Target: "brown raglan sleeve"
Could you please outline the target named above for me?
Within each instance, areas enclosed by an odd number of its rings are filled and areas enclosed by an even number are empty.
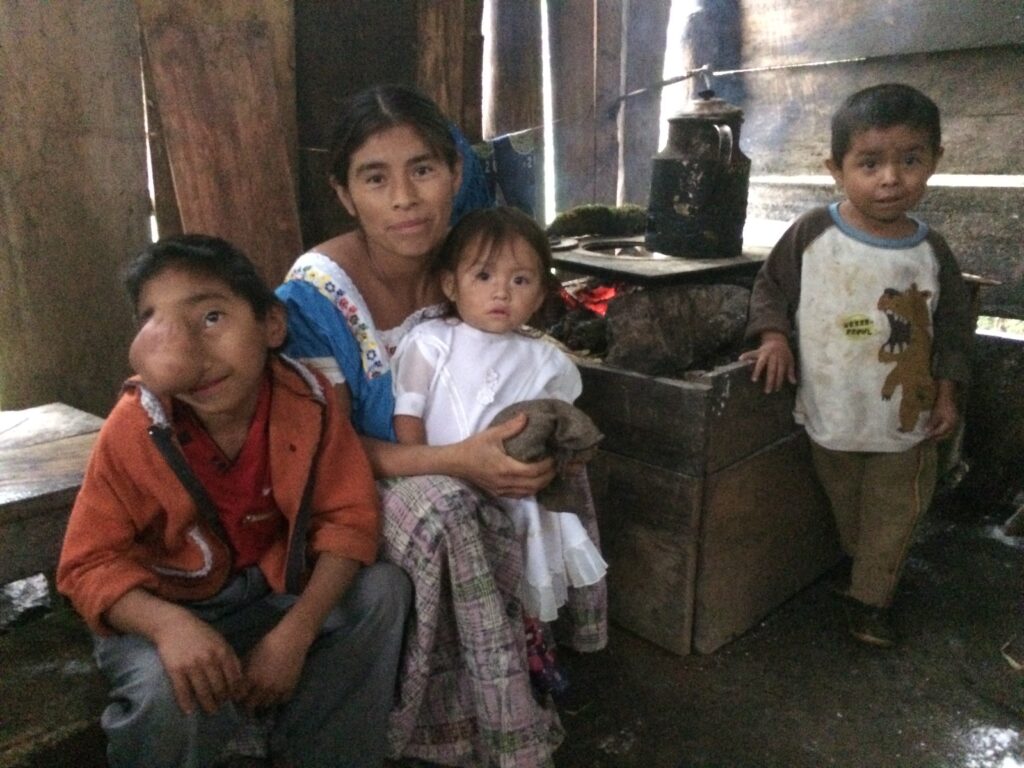
[[[969,357],[975,329],[968,292],[959,266],[944,239],[935,232],[928,236],[939,264],[939,297],[933,317],[932,375],[937,379],[946,379],[965,385],[969,379],[970,365]]]
[[[795,314],[800,299],[800,283],[803,253],[807,245],[828,226],[829,216],[826,209],[816,209],[797,219],[787,230],[773,248],[757,275],[752,289],[745,338],[756,343],[764,331],[778,331],[788,335],[793,333]]]

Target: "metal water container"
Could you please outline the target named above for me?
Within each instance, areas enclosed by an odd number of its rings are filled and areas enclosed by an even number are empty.
[[[743,116],[742,110],[705,90],[682,112],[669,119],[669,137],[665,148],[654,157],[645,242],[646,249],[674,256],[701,258],[720,258],[737,256],[741,254],[751,162],[738,147]]]

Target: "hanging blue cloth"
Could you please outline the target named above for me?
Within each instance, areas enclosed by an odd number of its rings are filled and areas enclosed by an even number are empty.
[[[452,124],[451,132],[462,160],[462,178],[460,187],[454,199],[450,223],[454,225],[463,215],[477,209],[491,207],[496,204],[495,195],[486,178],[483,165],[469,142],[457,127]]]

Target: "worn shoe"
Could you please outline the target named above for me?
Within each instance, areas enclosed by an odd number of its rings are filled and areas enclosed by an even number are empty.
[[[892,622],[890,609],[872,606],[850,598],[847,603],[848,624],[850,635],[860,642],[880,648],[891,648],[897,643],[898,637]]]

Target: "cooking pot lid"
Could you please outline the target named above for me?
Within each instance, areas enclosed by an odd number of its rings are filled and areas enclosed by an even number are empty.
[[[689,102],[687,108],[673,116],[668,120],[685,119],[711,119],[720,118],[727,119],[743,115],[742,109],[715,95],[714,90],[709,89],[698,92],[698,98]]]

